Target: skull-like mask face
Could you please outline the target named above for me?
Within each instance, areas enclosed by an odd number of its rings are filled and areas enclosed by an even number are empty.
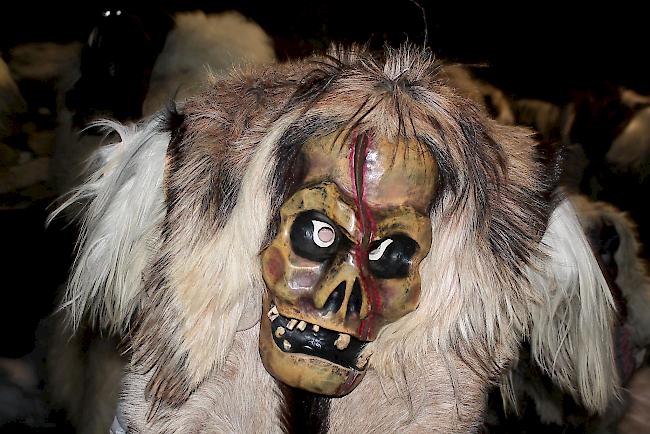
[[[431,155],[414,143],[403,142],[373,141],[369,134],[351,135],[353,140],[344,140],[341,133],[333,144],[335,134],[308,141],[301,150],[306,175],[301,187],[280,207],[281,221],[277,235],[262,254],[263,274],[268,290],[265,296],[260,335],[260,351],[265,368],[275,377],[286,384],[324,395],[339,396],[350,392],[362,378],[368,363],[369,351],[363,351],[366,344],[374,339],[384,326],[399,319],[417,307],[420,293],[419,264],[429,251],[431,240],[431,227],[428,210],[435,191],[436,167]]]

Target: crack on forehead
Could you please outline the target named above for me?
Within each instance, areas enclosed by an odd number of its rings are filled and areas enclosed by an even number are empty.
[[[373,146],[372,135],[368,132],[359,133],[356,129],[352,134],[352,139],[350,143],[350,173],[351,181],[354,187],[354,200],[356,207],[357,220],[360,224],[361,239],[355,243],[354,252],[355,261],[360,272],[361,288],[365,292],[369,307],[368,316],[361,320],[358,332],[363,340],[371,333],[374,322],[375,311],[381,310],[381,299],[374,279],[367,267],[368,247],[377,227],[371,210],[367,205],[365,188],[366,184],[365,180],[367,167],[366,161],[369,149]]]
[[[361,220],[362,237],[361,244],[367,248],[374,231],[373,225],[374,221],[371,211],[368,207],[366,201],[365,187],[366,187],[365,179],[367,168],[366,162],[371,141],[370,133],[362,133],[353,138],[354,145],[353,172],[353,179]]]

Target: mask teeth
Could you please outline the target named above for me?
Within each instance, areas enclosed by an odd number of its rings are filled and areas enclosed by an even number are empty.
[[[306,330],[307,326],[310,324],[303,320],[298,320],[294,318],[287,323],[286,328],[291,331],[296,329],[302,332]],[[334,344],[335,344],[336,348],[342,351],[348,347],[351,338],[349,334],[340,333]],[[274,304],[267,314],[267,315],[272,322],[279,316],[279,312]],[[275,331],[275,336],[279,338],[285,334],[286,330],[282,327],[278,327]],[[291,344],[284,339],[283,344],[286,350],[291,349]],[[312,324],[311,327],[314,332],[319,332],[320,326],[316,324]],[[361,357],[357,363],[357,367],[362,362]],[[367,356],[363,362],[363,367],[367,362]]]
[[[306,321],[293,318],[282,317],[289,321],[283,326],[278,325],[274,330],[273,334],[276,339],[281,340],[281,344],[278,340],[278,345],[286,352],[292,351],[292,343],[289,341],[291,334],[287,335],[287,330],[292,331],[296,330],[302,332],[306,331],[309,326],[314,333],[319,333],[321,327],[317,324],[311,324]],[[340,351],[344,351],[350,346],[351,340],[351,335],[344,333],[339,333],[333,345]],[[359,355],[353,365],[357,370],[364,370],[368,365],[369,359],[372,355],[372,351],[366,350],[363,354]],[[272,321],[279,316],[279,312],[273,304],[267,315]]]
[[[267,314],[267,315],[271,322],[275,320],[279,315],[279,313],[276,306],[275,305],[271,307],[271,308]]]
[[[350,342],[350,335],[342,333],[341,332],[335,342],[335,346],[340,350],[343,350],[347,348]]]

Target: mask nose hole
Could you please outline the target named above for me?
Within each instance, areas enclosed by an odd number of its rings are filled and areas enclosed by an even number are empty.
[[[361,287],[358,279],[355,279],[348,303],[348,307],[346,315],[348,316],[356,314],[356,315],[360,315],[361,311],[362,303],[362,296]]]
[[[328,297],[323,307],[323,309],[326,313],[330,312],[335,313],[339,311],[341,307],[345,297],[346,286],[346,282],[344,281],[340,283]]]

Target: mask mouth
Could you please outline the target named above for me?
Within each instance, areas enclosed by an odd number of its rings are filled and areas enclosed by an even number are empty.
[[[285,317],[279,313],[276,306],[272,305],[267,315],[271,323],[271,331],[274,342],[280,350],[286,353],[292,353],[303,354],[323,359],[347,369],[365,370],[369,358],[361,356],[362,351],[367,343],[347,334],[331,330],[315,324],[311,324],[298,319]]]

